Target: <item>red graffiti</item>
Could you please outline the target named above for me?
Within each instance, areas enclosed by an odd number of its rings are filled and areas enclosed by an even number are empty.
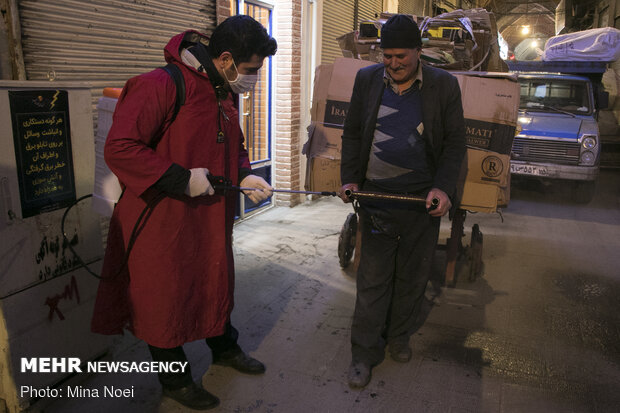
[[[49,306],[49,312],[48,317],[51,322],[53,318],[54,313],[56,313],[61,321],[66,319],[58,307],[59,301],[63,299],[69,300],[73,299],[73,295],[75,294],[78,305],[80,302],[79,292],[75,276],[72,276],[69,284],[65,286],[63,292],[52,297],[47,298],[44,305]]]

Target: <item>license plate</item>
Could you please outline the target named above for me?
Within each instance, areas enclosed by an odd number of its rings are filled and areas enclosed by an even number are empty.
[[[518,174],[528,175],[543,176],[549,176],[548,171],[546,167],[537,166],[529,165],[511,164],[510,167],[511,173]]]

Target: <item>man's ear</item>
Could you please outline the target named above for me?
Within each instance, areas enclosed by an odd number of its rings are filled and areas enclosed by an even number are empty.
[[[216,59],[217,63],[216,64],[218,69],[224,70],[228,70],[233,64],[233,59],[232,55],[229,51],[225,51],[220,54],[220,56]]]

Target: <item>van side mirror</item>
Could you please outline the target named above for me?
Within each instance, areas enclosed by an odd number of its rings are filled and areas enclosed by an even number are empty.
[[[595,103],[598,110],[600,110],[608,108],[609,102],[609,92],[601,90],[598,90],[596,95],[596,99]]]

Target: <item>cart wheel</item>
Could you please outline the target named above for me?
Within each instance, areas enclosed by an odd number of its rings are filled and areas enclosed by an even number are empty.
[[[350,213],[347,217],[339,235],[338,250],[339,263],[342,268],[346,268],[350,262],[355,248],[357,227],[357,215],[354,213]]]
[[[483,239],[483,235],[479,229],[478,223],[472,226],[472,232],[471,236],[470,249],[471,254],[470,257],[470,266],[469,281],[474,281],[481,272],[482,268],[482,255]]]

